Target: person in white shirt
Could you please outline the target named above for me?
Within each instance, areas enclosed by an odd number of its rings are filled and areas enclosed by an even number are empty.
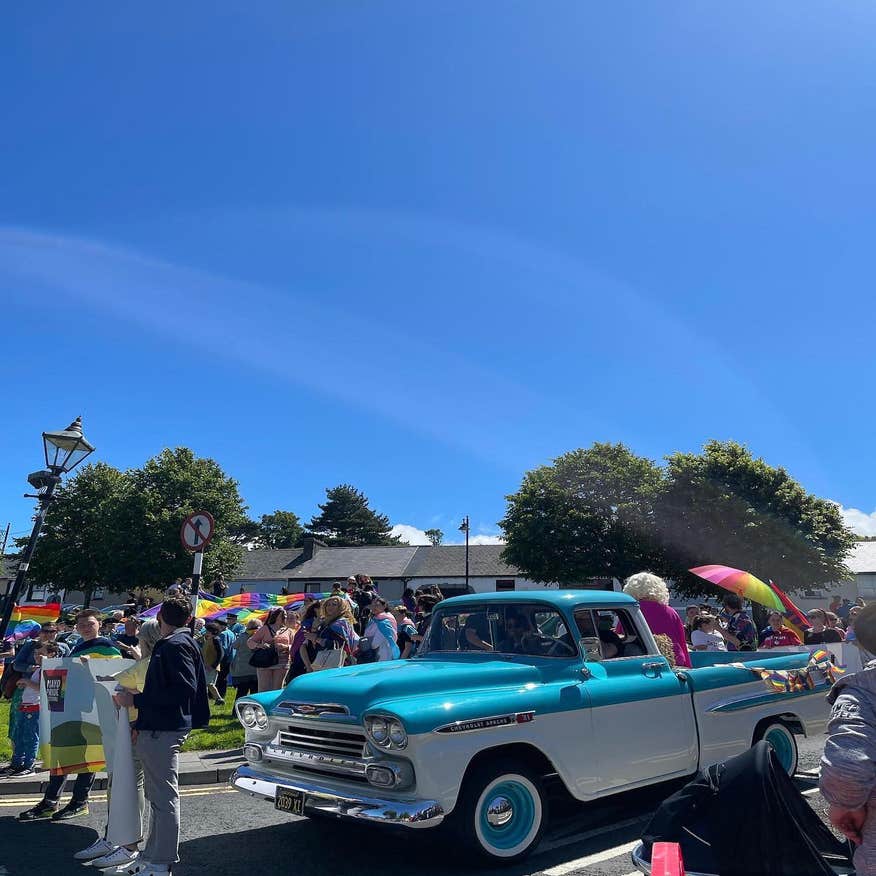
[[[717,623],[717,619],[710,615],[701,615],[693,619],[691,633],[691,643],[694,651],[727,651],[723,631]]]

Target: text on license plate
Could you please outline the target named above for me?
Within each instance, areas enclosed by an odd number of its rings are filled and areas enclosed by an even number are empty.
[[[275,804],[276,809],[291,815],[303,815],[304,803],[304,793],[301,791],[289,789],[278,788],[276,793]]]

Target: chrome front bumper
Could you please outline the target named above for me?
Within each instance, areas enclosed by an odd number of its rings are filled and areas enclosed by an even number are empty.
[[[344,792],[298,777],[274,776],[247,765],[239,768],[230,776],[229,785],[235,789],[274,802],[278,787],[303,792],[305,796],[304,810],[340,817],[418,829],[435,827],[444,820],[444,810],[436,801],[424,800],[391,800]]]

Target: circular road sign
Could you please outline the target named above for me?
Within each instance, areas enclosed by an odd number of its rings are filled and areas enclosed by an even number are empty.
[[[210,513],[205,511],[199,511],[186,517],[181,528],[181,540],[185,549],[193,552],[202,551],[209,542],[213,534],[215,524],[214,519]]]

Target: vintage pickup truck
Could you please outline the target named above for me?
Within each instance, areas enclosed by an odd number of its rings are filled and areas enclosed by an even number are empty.
[[[796,734],[822,733],[827,719],[826,680],[819,679],[812,691],[782,694],[770,691],[753,671],[725,664],[741,659],[772,670],[806,667],[809,653],[693,653],[694,669],[674,670],[660,652],[634,599],[619,593],[595,591],[540,591],[461,596],[439,603],[417,657],[329,670],[298,677],[286,689],[242,698],[236,703],[237,716],[246,729],[245,764],[230,777],[231,785],[294,815],[343,817],[421,830],[450,824],[456,835],[488,859],[510,861],[522,858],[537,846],[548,818],[543,778],[556,774],[573,797],[585,801],[694,773],[699,767],[738,754],[763,737],[773,744],[788,771],[797,769]]]

